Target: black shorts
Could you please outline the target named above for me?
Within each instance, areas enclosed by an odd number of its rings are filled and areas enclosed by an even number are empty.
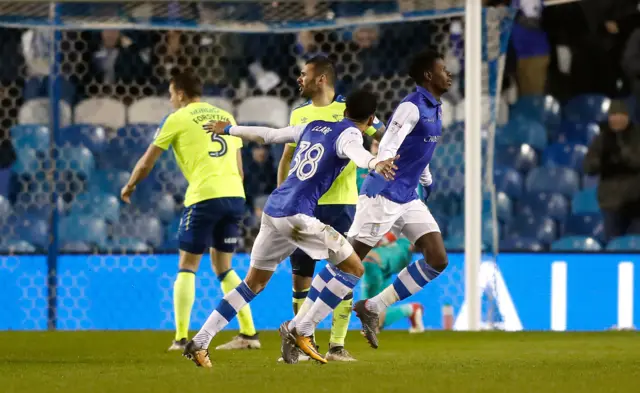
[[[318,205],[314,212],[315,217],[323,223],[329,225],[342,235],[346,235],[353,221],[356,209],[356,205]],[[306,277],[313,277],[316,261],[310,257],[300,249],[296,249],[290,257],[292,272],[295,275]]]

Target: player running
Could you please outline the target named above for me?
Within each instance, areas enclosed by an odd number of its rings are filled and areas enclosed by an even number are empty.
[[[409,74],[417,85],[416,91],[405,97],[395,110],[380,144],[378,158],[383,159],[399,155],[397,176],[391,182],[371,172],[363,182],[354,222],[348,233],[355,251],[362,260],[380,239],[394,227],[411,241],[424,258],[411,264],[400,272],[394,282],[379,294],[370,299],[358,301],[353,308],[361,320],[363,333],[373,348],[378,348],[377,330],[379,325],[379,316],[391,305],[416,293],[438,276],[446,268],[448,261],[439,227],[426,205],[419,199],[416,189],[419,183],[424,189],[432,183],[428,166],[442,131],[442,112],[440,98],[451,86],[451,74],[447,71],[442,55],[433,50],[427,50],[418,54],[411,62]]]
[[[195,276],[203,253],[209,248],[213,269],[221,283],[222,291],[226,294],[242,282],[230,265],[239,233],[239,226],[245,211],[241,150],[242,141],[239,137],[211,135],[202,130],[202,125],[214,119],[236,123],[232,115],[207,103],[199,101],[202,94],[202,84],[197,76],[190,73],[178,73],[172,79],[169,87],[171,104],[177,110],[163,119],[153,142],[136,165],[128,182],[121,190],[121,199],[130,204],[130,198],[136,187],[152,170],[156,161],[163,152],[172,145],[176,160],[189,185],[185,196],[184,209],[179,228],[179,270],[173,289],[176,332],[174,341],[168,350],[184,350],[187,341],[191,312],[195,297]],[[261,344],[254,326],[250,309],[247,305],[239,314],[240,335],[218,349],[260,348]]]
[[[318,352],[311,338],[317,324],[332,312],[356,284],[364,271],[360,258],[355,254],[352,247],[340,233],[313,216],[318,200],[351,160],[361,167],[373,169],[384,178],[392,178],[394,172],[393,157],[381,162],[363,148],[362,132],[372,125],[377,104],[375,96],[368,92],[361,91],[350,94],[346,104],[345,119],[339,122],[316,121],[306,124],[279,129],[233,126],[221,121],[211,123],[205,128],[214,134],[224,134],[237,136],[265,143],[279,143],[294,142],[298,144],[294,160],[284,183],[269,196],[262,215],[260,231],[252,249],[250,270],[244,281],[222,299],[196,336],[187,345],[183,355],[203,367],[212,367],[207,348],[214,336],[227,325],[230,320],[265,287],[280,262],[290,255],[298,247],[315,259],[328,259],[335,267],[327,266],[319,275],[327,278],[327,282],[320,292],[316,303],[305,311],[301,310],[290,323],[283,323],[280,330],[283,341],[282,353],[285,361],[290,363],[295,361],[296,346],[317,362],[326,363],[326,359]]]
[[[326,56],[315,56],[306,62],[297,81],[300,88],[300,95],[308,101],[293,110],[290,117],[290,125],[298,125],[317,120],[336,122],[342,119],[345,111],[345,99],[335,93],[336,73],[334,64]],[[327,191],[319,200],[313,216],[345,235],[352,223],[358,198],[355,176],[356,164],[349,163]],[[344,347],[353,305],[353,297],[350,293],[334,312],[328,351],[326,355],[328,361],[355,361],[353,357]],[[297,248],[290,257],[293,277],[293,309],[295,315],[308,294],[315,269],[316,261],[301,250]],[[294,142],[285,146],[278,170],[278,185],[282,184],[287,177],[296,146]],[[383,124],[375,117],[373,125],[364,132],[379,140],[384,130]],[[299,360],[307,360],[303,355]]]

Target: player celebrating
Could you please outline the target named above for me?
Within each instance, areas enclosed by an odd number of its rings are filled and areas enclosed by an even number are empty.
[[[389,181],[371,172],[363,182],[354,222],[348,233],[355,251],[362,260],[382,236],[394,227],[409,239],[424,258],[411,264],[400,272],[394,282],[375,297],[357,302],[354,307],[357,316],[361,319],[363,333],[373,348],[378,346],[377,331],[380,314],[392,304],[417,292],[434,279],[446,268],[448,261],[439,227],[425,204],[419,200],[416,190],[418,182],[425,188],[431,184],[431,177],[428,166],[442,131],[441,119],[442,115],[440,98],[451,86],[451,75],[446,69],[443,56],[433,50],[427,50],[415,56],[410,66],[409,74],[417,85],[416,91],[404,98],[393,114],[379,148],[380,160],[399,155],[398,165],[399,169],[394,180]]]
[[[316,120],[335,122],[342,119],[345,109],[345,98],[335,95],[336,72],[333,64],[326,56],[317,56],[308,60],[302,69],[298,81],[301,96],[308,101],[293,110],[290,117],[290,125],[297,125]],[[349,163],[327,191],[319,200],[313,216],[345,235],[352,223],[358,197],[355,178],[356,164]],[[334,314],[327,359],[334,361],[351,361],[355,360],[344,347],[352,309],[353,297],[350,293],[336,309]],[[310,289],[316,261],[298,248],[290,257],[293,276],[293,303],[294,315],[298,312]],[[287,178],[296,144],[287,144],[285,148],[278,169],[278,186]],[[373,126],[368,128],[365,133],[379,140],[384,129],[383,123],[374,118]],[[299,360],[307,360],[302,356]]]
[[[380,162],[362,146],[363,141],[362,132],[372,125],[377,104],[375,96],[368,92],[360,91],[348,96],[344,120],[337,122],[315,121],[306,125],[290,126],[283,129],[232,126],[225,122],[212,122],[205,128],[214,134],[228,134],[267,143],[297,142],[295,158],[285,182],[270,195],[264,209],[260,230],[251,252],[251,267],[245,281],[224,297],[195,337],[187,344],[184,355],[199,366],[212,367],[207,348],[215,335],[228,324],[238,311],[254,298],[266,285],[278,264],[298,247],[315,259],[328,259],[336,268],[327,267],[319,274],[324,277],[331,276],[319,295],[320,300],[305,312],[298,313],[290,329],[284,324],[280,327],[284,343],[283,356],[287,362],[292,362],[288,356],[296,346],[310,357],[324,364],[327,360],[318,352],[311,338],[316,325],[328,315],[356,285],[364,270],[360,259],[343,236],[313,216],[318,200],[329,188],[351,159],[359,166],[373,169],[384,178],[392,178],[394,171],[393,158]]]
[[[236,137],[211,135],[202,130],[202,124],[212,120],[223,120],[236,124],[232,115],[207,103],[199,101],[202,94],[202,85],[198,77],[190,73],[179,73],[172,78],[169,89],[171,103],[177,110],[164,119],[153,142],[136,165],[128,182],[121,191],[121,197],[126,203],[130,203],[130,197],[136,187],[152,170],[156,161],[163,152],[172,146],[177,162],[189,184],[184,201],[185,209],[179,226],[179,270],[174,286],[174,314],[176,326],[175,340],[168,350],[184,350],[187,340],[191,311],[195,296],[195,277],[203,252],[209,248],[213,268],[220,281],[223,292],[227,293],[242,282],[237,274],[231,267],[231,262],[245,208],[241,154],[242,140]],[[220,349],[260,348],[260,342],[253,323],[250,307],[246,306],[239,314],[240,335]]]

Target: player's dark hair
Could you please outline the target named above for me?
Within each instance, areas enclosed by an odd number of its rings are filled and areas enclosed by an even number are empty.
[[[428,71],[432,70],[437,59],[444,59],[444,56],[439,52],[432,48],[430,48],[425,50],[418,53],[412,60],[409,67],[409,76],[413,79],[415,83],[421,85],[425,80],[424,74]]]
[[[170,81],[174,85],[174,89],[178,90],[183,91],[185,95],[189,98],[200,97],[203,93],[203,88],[201,79],[197,75],[188,69],[187,71],[178,72],[174,73]]]
[[[347,96],[346,103],[346,112],[348,117],[353,120],[359,122],[363,122],[376,113],[378,103],[376,95],[366,90],[359,89],[352,92]]]
[[[335,64],[327,57],[322,55],[316,55],[306,61],[306,64],[314,65],[315,72],[318,74],[325,74],[327,78],[329,84],[335,85],[336,78],[337,76]]]

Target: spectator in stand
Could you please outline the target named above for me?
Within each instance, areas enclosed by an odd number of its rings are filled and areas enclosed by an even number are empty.
[[[519,9],[511,35],[511,42],[515,51],[517,62],[516,75],[520,95],[537,95],[544,94],[548,71],[550,46],[545,32],[540,25],[543,6],[542,0],[513,0]]]
[[[276,188],[276,171],[270,159],[269,152],[267,146],[261,145],[254,145],[251,149],[252,160],[249,161],[244,172],[244,185],[248,203],[254,206],[254,202],[257,196],[268,195]]]
[[[633,100],[634,104],[632,112],[632,118],[635,123],[640,123],[640,28],[637,28],[631,35],[628,41],[623,55],[622,66],[626,73],[631,85],[631,89],[633,96]]]
[[[632,233],[640,235],[640,127],[630,123],[626,104],[622,101],[614,100],[610,107],[608,123],[601,126],[601,133],[595,138],[590,146],[584,162],[584,171],[590,175],[599,175],[598,199],[603,215],[605,236],[607,241],[617,237]]]

